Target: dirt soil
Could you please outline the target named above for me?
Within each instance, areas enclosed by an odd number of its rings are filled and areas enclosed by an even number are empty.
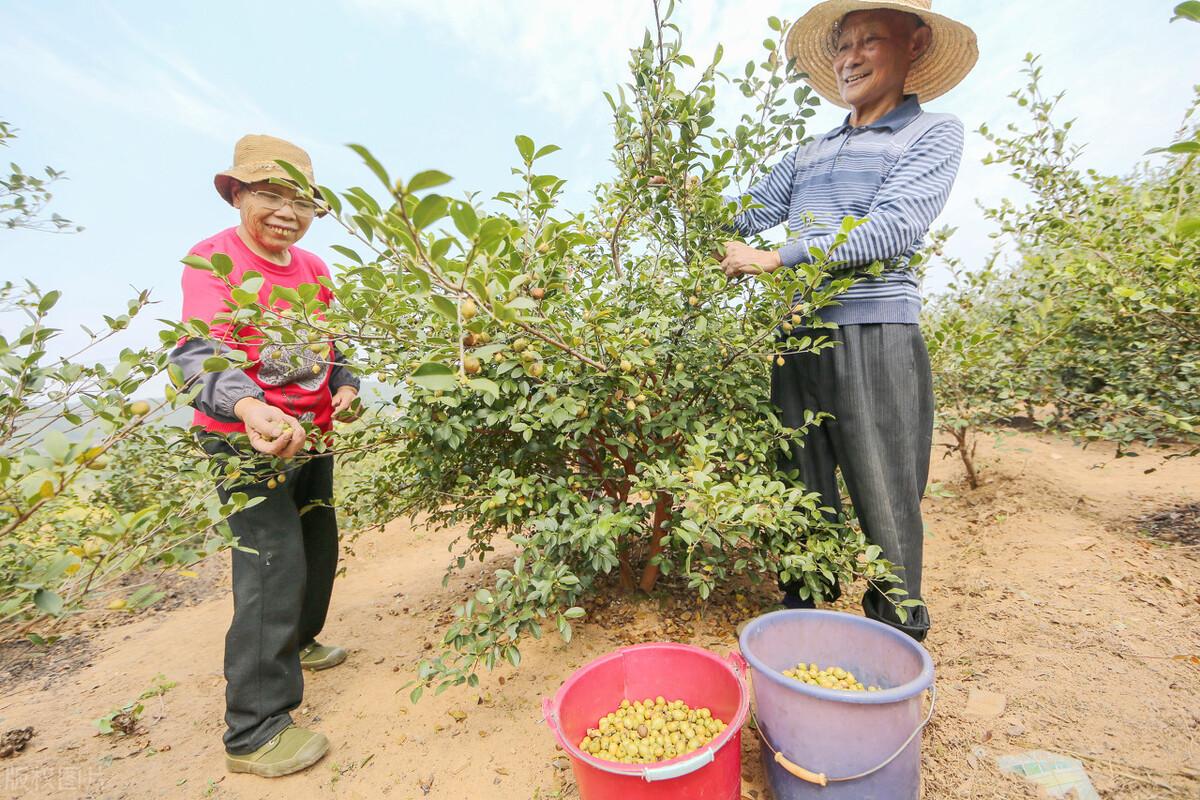
[[[691,642],[724,653],[734,647],[733,623],[770,603],[767,592],[741,593],[699,606],[671,595],[595,606],[569,646],[551,636],[523,647],[523,665],[482,675],[480,688],[453,690],[411,706],[404,686],[418,660],[436,646],[448,611],[497,564],[493,562],[441,583],[452,531],[429,533],[398,522],[384,532],[360,539],[337,587],[324,641],[348,646],[351,658],[339,668],[309,676],[297,722],[322,730],[334,740],[330,755],[306,773],[272,781],[225,773],[222,762],[223,638],[232,608],[226,584],[214,581],[210,598],[107,627],[97,624],[59,641],[40,656],[50,667],[34,668],[29,652],[16,653],[24,667],[1,671],[0,731],[32,726],[35,735],[22,752],[0,762],[0,798],[369,798],[473,800],[578,797],[569,767],[540,718],[540,704],[573,670],[618,645],[662,638]],[[1081,759],[1102,798],[1200,798],[1200,552],[1189,536],[1161,537],[1174,518],[1190,525],[1194,514],[1169,515],[1200,502],[1200,459],[1112,458],[1111,450],[1081,449],[1063,440],[1023,433],[980,444],[984,486],[968,491],[955,461],[934,462],[935,493],[927,499],[926,592],[935,628],[926,644],[935,661],[940,702],[923,747],[924,798],[1037,798],[1034,787],[997,769],[996,757],[1041,748]],[[122,707],[153,686],[159,673],[178,685],[145,702],[139,734],[98,737],[93,720]],[[743,735],[743,797],[767,800],[754,736]],[[836,606],[857,614],[857,590]]]

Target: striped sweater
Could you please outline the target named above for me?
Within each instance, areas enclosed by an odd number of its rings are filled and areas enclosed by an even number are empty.
[[[902,104],[877,121],[855,129],[847,120],[838,128],[790,151],[749,193],[758,208],[748,209],[735,218],[735,227],[742,236],[756,234],[785,222],[792,238],[778,250],[784,268],[812,261],[811,246],[828,251],[844,217],[868,218],[833,255],[845,267],[866,267],[881,261],[887,271],[854,286],[839,298],[840,305],[822,309],[821,318],[839,325],[877,323],[917,323],[921,307],[920,285],[908,259],[920,250],[929,227],[945,205],[961,160],[964,139],[963,124],[953,115],[923,112],[915,95],[909,95]]]

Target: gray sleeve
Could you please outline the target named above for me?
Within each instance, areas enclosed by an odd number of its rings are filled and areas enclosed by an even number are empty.
[[[344,356],[335,345],[334,350],[333,365],[330,372],[329,385],[331,393],[343,386],[352,386],[357,392],[360,388],[361,382],[348,365]]]
[[[239,422],[233,411],[235,403],[248,396],[265,401],[264,391],[241,369],[231,369],[213,373],[204,373],[202,365],[206,358],[231,350],[228,346],[211,340],[188,338],[171,352],[168,360],[182,370],[186,385],[190,387],[197,382],[201,384],[201,390],[192,403],[195,408],[207,416],[222,422]]]

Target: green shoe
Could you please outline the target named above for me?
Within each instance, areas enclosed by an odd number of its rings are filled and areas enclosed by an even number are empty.
[[[303,669],[314,671],[331,668],[345,661],[347,654],[346,650],[340,647],[322,645],[314,641],[300,651],[300,661]]]
[[[302,770],[316,763],[329,749],[329,741],[326,735],[290,725],[257,750],[245,755],[234,755],[226,753],[225,761],[228,771],[236,773],[247,773],[265,777],[278,777]]]

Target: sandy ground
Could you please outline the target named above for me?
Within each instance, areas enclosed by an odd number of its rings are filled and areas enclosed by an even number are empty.
[[[523,648],[523,665],[483,675],[480,688],[453,690],[411,706],[403,686],[453,604],[481,579],[479,569],[440,585],[452,532],[426,533],[401,523],[359,541],[337,586],[325,641],[347,645],[352,657],[339,668],[309,676],[297,721],[325,731],[334,742],[329,756],[306,773],[273,781],[223,772],[221,645],[232,607],[219,562],[208,567],[211,597],[64,640],[50,649],[42,665],[1,665],[0,730],[33,726],[36,734],[24,752],[0,763],[0,796],[52,798],[438,798],[469,800],[578,797],[570,771],[540,716],[539,705],[576,667],[622,643],[663,638],[692,642],[725,653],[735,645],[730,621],[768,600],[766,594],[684,608],[669,598],[597,606],[569,646],[550,636]],[[1016,433],[980,446],[985,485],[973,492],[963,487],[955,461],[934,461],[934,480],[952,495],[927,499],[927,598],[936,627],[927,645],[935,661],[940,695],[937,715],[924,740],[923,773],[926,798],[1015,798],[1039,796],[1024,780],[998,772],[995,757],[1037,748],[1078,756],[1104,798],[1200,798],[1200,658],[1200,547],[1139,535],[1138,518],[1200,501],[1200,459],[1163,460],[1160,455],[1114,461],[1109,450],[1081,449],[1061,440]],[[178,685],[146,703],[141,734],[98,737],[91,721],[137,697],[161,673]],[[766,800],[752,734],[744,735],[743,797]],[[1005,704],[979,716],[968,701],[973,691],[998,694]],[[856,597],[838,605],[855,612]]]

